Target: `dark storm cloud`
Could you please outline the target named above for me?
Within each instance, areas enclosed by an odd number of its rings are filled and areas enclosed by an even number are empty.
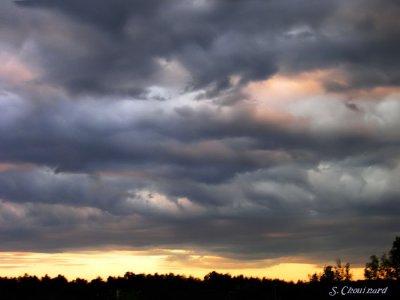
[[[336,69],[344,74],[343,80],[325,80],[325,87],[334,91],[398,84],[398,3],[394,1],[297,1],[123,1],[34,0],[5,3],[0,11],[0,48],[7,56],[0,56],[14,73],[0,72],[0,250],[59,251],[67,249],[114,247],[154,247],[203,249],[229,257],[251,259],[301,255],[315,260],[335,259],[338,255],[356,262],[365,261],[378,245],[388,245],[400,228],[397,220],[399,188],[399,107],[396,95],[367,102],[349,97],[298,101],[304,106],[288,105],[293,118],[279,119],[279,111],[260,117],[255,110],[259,107],[240,103],[245,94],[240,89],[250,82],[263,80],[279,72],[294,74],[312,70]],[[180,90],[171,97],[154,91],[154,86]],[[138,101],[123,99],[122,94]],[[22,81],[21,73],[30,79]],[[215,97],[220,101],[206,101]]]
[[[143,186],[143,182],[137,181],[132,182],[127,180],[121,179],[115,182],[109,180],[83,174],[75,174],[55,173],[49,169],[43,168],[35,169],[21,170],[17,171],[13,170],[0,173],[0,198],[10,200],[17,203],[28,203],[63,204],[78,207],[88,206],[100,208],[106,211],[112,211],[117,214],[122,212],[117,211],[118,202],[123,200],[128,190]]]
[[[189,74],[184,86],[194,89],[207,89],[206,97],[214,97],[223,91],[239,92],[231,83],[232,76],[240,76],[239,87],[250,81],[265,79],[281,70],[296,72],[327,68],[341,68],[347,75],[347,82],[327,81],[325,86],[333,91],[386,85],[391,86],[399,83],[398,65],[399,39],[398,34],[399,22],[397,17],[399,8],[396,3],[387,2],[382,6],[380,1],[181,1],[67,1],[46,1],[32,0],[16,2],[21,6],[53,11],[60,13],[63,47],[58,47],[60,36],[46,35],[47,29],[40,33],[33,28],[28,31],[36,35],[37,46],[44,57],[40,65],[44,73],[44,80],[62,86],[71,92],[100,94],[104,93],[142,95],[149,86],[160,84],[159,73],[166,67],[160,64],[160,60],[180,62]],[[25,10],[23,16],[30,19],[30,10]]]
[[[287,180],[288,175],[282,175],[282,181],[275,179],[281,174],[286,174],[291,171],[281,167],[277,169],[249,176],[242,181],[242,186],[235,184],[228,186],[203,186],[216,195],[220,194],[220,205],[211,207],[202,214],[185,213],[180,215],[155,214],[148,210],[131,210],[131,215],[119,218],[99,210],[84,208],[75,210],[67,205],[48,205],[27,203],[24,214],[17,215],[18,209],[10,209],[7,216],[7,206],[2,202],[1,221],[6,217],[13,227],[2,226],[2,250],[47,251],[86,247],[102,247],[106,245],[141,247],[195,247],[230,257],[242,259],[275,258],[293,254],[308,257],[312,260],[329,260],[340,256],[350,260],[354,263],[363,262],[363,255],[367,257],[375,246],[370,244],[369,240],[380,241],[384,244],[390,241],[393,229],[397,226],[396,216],[367,209],[365,202],[351,207],[344,201],[339,205],[336,204],[344,199],[320,199],[321,194],[315,199],[300,198],[295,188],[298,180]],[[250,185],[258,180],[267,183],[271,181],[277,186],[267,184],[263,190],[251,189],[252,194],[246,197],[241,191],[243,186]],[[286,199],[269,198],[266,193],[279,195],[279,191],[292,189],[293,195]],[[312,192],[308,182],[304,182],[297,187]],[[329,208],[321,209],[320,205],[329,205]],[[257,198],[256,193],[263,193],[262,197]]]
[[[91,176],[84,174],[55,173],[48,169],[21,170],[1,172],[0,181],[1,198],[11,209],[2,209],[1,222],[12,222],[13,227],[2,226],[2,250],[47,251],[86,247],[102,247],[106,245],[141,247],[193,247],[240,259],[273,258],[289,255],[298,255],[326,260],[339,255],[354,262],[361,262],[360,255],[368,256],[372,250],[369,241],[390,241],[393,230],[398,226],[394,212],[399,207],[394,197],[399,193],[396,182],[399,171],[397,167],[363,166],[355,169],[351,166],[331,164],[314,167],[307,165],[289,163],[253,172],[246,172],[225,183],[212,184],[202,183],[192,178],[173,180],[168,176],[159,182],[148,178],[141,180],[134,178]],[[174,205],[178,197],[187,197],[200,206],[200,211],[165,210],[165,200],[151,203],[158,192],[169,197],[168,205]],[[375,190],[374,183],[383,178],[386,183],[385,191]],[[389,204],[393,212],[389,213],[384,207]],[[25,209],[20,214],[15,206]],[[86,210],[89,214],[75,215]],[[141,190],[148,194],[144,199]],[[368,235],[361,234],[368,229]]]
[[[254,119],[250,111],[239,106],[231,109],[209,106],[170,108],[168,103],[158,102],[97,99],[61,100],[38,102],[5,92],[0,98],[1,112],[0,159],[8,164],[0,174],[0,197],[4,207],[0,222],[16,225],[1,227],[2,250],[57,251],[64,249],[113,245],[117,247],[193,247],[239,259],[272,258],[294,255],[322,259],[335,258],[339,253],[357,263],[360,253],[369,255],[373,246],[370,241],[390,240],[398,225],[395,216],[384,208],[388,204],[392,212],[397,211],[396,196],[400,194],[395,180],[400,174],[398,164],[398,138],[354,131],[314,134],[305,129],[293,129],[289,125]],[[395,111],[397,106],[386,106],[386,110]],[[360,235],[368,227],[369,236]],[[29,169],[20,163],[31,163]],[[160,108],[148,107],[156,103]],[[353,233],[345,232],[351,226]],[[88,213],[75,216],[80,211]]]
[[[398,61],[396,54],[400,48],[398,30],[392,30],[400,26],[399,20],[395,17],[399,12],[398,4],[391,1],[383,5],[378,1],[341,1],[336,12],[326,19],[323,26],[299,30],[292,39],[288,39],[285,43],[288,47],[295,47],[296,51],[283,52],[286,57],[284,65],[291,70],[310,70],[320,68],[341,68],[344,72],[343,76],[347,78],[346,82],[339,83],[334,81],[326,81],[326,88],[333,90],[341,90],[361,88],[370,88],[378,86],[394,86],[399,84]],[[303,32],[308,34],[306,39],[302,37]]]
[[[173,177],[188,177],[203,181],[219,181],[232,176],[237,172],[275,164],[275,158],[266,156],[261,161],[253,151],[253,143],[234,139],[251,134],[251,130],[258,124],[249,124],[242,128],[236,125],[237,118],[221,122],[217,114],[210,111],[208,126],[204,128],[203,121],[196,113],[190,119],[175,120],[175,114],[168,115],[158,121],[154,112],[140,116],[133,110],[121,118],[117,117],[124,105],[118,104],[110,105],[104,102],[90,103],[83,109],[69,102],[58,102],[54,104],[28,108],[21,104],[26,111],[19,110],[19,115],[9,122],[5,119],[1,131],[0,142],[2,146],[0,153],[0,160],[14,162],[28,162],[50,166],[57,171],[93,172],[104,169],[123,168],[139,168]],[[2,106],[5,113],[13,114],[14,99],[7,99]],[[265,125],[265,134],[280,142],[279,133]],[[180,130],[182,122],[188,124],[184,130]],[[107,111],[99,118],[98,114]]]
[[[137,168],[156,175],[196,180],[203,182],[218,182],[228,180],[240,173],[273,166],[280,163],[300,161],[311,166],[322,160],[341,160],[350,157],[363,157],[365,152],[373,151],[378,146],[387,149],[383,153],[389,153],[389,146],[393,149],[388,157],[376,155],[370,158],[384,162],[390,159],[399,146],[396,140],[381,140],[377,137],[351,132],[346,132],[329,136],[323,135],[315,136],[306,131],[299,133],[276,124],[253,119],[249,111],[239,109],[223,114],[217,109],[199,109],[182,108],[160,114],[155,110],[140,112],[140,108],[130,101],[112,103],[102,100],[91,100],[80,102],[58,101],[44,105],[34,106],[10,96],[4,96],[1,106],[6,116],[2,123],[0,142],[0,160],[17,163],[31,163],[48,166],[59,172],[93,172],[110,169],[128,169]],[[19,106],[15,107],[19,100]]]

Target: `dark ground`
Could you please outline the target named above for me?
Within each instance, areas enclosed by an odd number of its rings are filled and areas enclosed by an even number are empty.
[[[152,275],[136,274],[128,272],[122,277],[109,277],[106,281],[100,278],[90,281],[79,279],[68,281],[62,276],[51,278],[47,276],[40,278],[27,275],[16,278],[0,278],[0,300],[7,300],[51,300],[78,300],[82,299],[89,300],[159,299],[219,299],[269,299],[274,300],[297,299],[400,299],[400,283],[396,281],[379,280],[371,281],[323,282],[299,282],[295,283],[276,280],[253,278],[238,276],[233,277],[228,274],[210,273],[201,279],[171,274],[165,275]],[[369,288],[371,292],[379,292],[379,294],[367,294]]]

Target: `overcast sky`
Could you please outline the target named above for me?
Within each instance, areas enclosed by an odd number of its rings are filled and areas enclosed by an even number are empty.
[[[57,252],[85,249],[187,249],[240,260],[298,258],[299,262],[323,262],[341,257],[354,263],[365,263],[369,256],[387,250],[395,236],[400,234],[400,2],[396,0],[145,0],[30,0],[22,1],[0,0],[0,251]]]

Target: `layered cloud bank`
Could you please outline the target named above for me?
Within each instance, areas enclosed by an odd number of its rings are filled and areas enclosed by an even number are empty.
[[[297,256],[301,262],[319,262],[339,257],[361,264],[373,253],[384,251],[399,231],[400,124],[399,21],[400,6],[397,1],[282,1],[240,0],[144,1],[108,0],[86,1],[30,0],[13,2],[1,0],[0,16],[0,250],[50,252],[85,249],[184,249],[232,259],[277,259]]]

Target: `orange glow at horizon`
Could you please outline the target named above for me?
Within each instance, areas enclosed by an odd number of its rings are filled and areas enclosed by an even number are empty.
[[[60,274],[71,280],[78,278],[82,278],[90,280],[100,276],[105,280],[109,276],[122,276],[127,272],[151,274],[157,273],[162,274],[171,273],[202,278],[209,272],[214,271],[221,273],[228,273],[234,276],[239,275],[254,277],[285,280],[287,281],[308,280],[308,275],[322,272],[322,266],[306,263],[294,263],[290,258],[288,262],[282,262],[265,264],[265,261],[241,261],[213,256],[201,256],[191,255],[189,259],[184,258],[179,262],[180,254],[184,254],[186,250],[156,250],[149,253],[145,251],[94,251],[63,253],[41,253],[19,252],[0,252],[0,276],[5,277],[21,276],[26,273],[40,277],[47,275],[54,277]],[[362,279],[363,268],[352,268],[353,279]],[[171,260],[171,256],[178,256]],[[200,257],[201,263],[197,263]]]

